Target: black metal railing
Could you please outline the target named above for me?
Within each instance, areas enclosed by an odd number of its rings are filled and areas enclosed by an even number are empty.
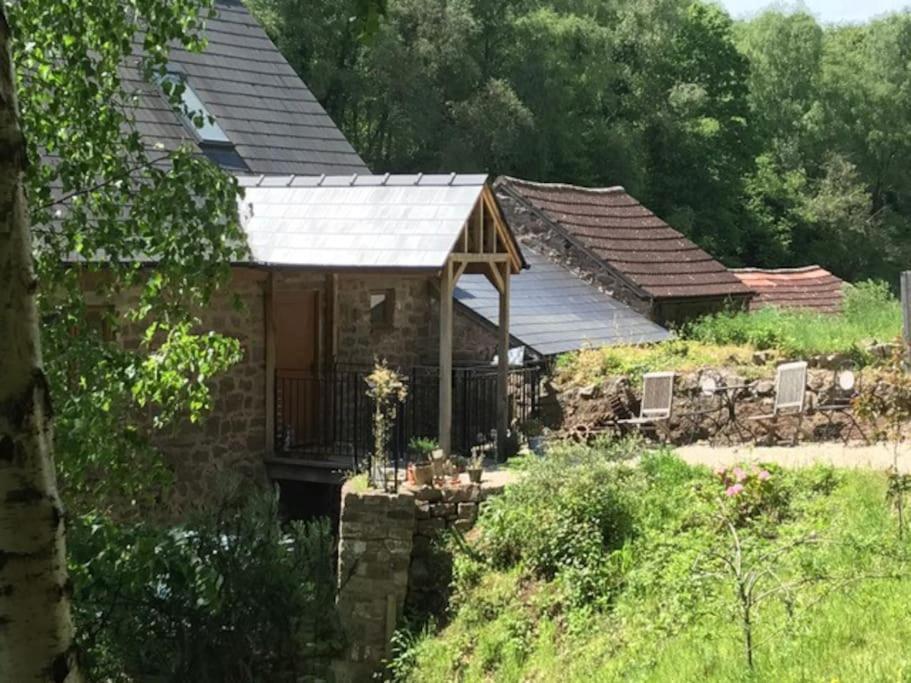
[[[277,450],[290,455],[346,458],[357,469],[367,468],[373,442],[373,404],[367,393],[367,380],[372,368],[340,366],[316,372],[280,369],[275,372],[275,441]],[[465,453],[474,445],[489,440],[497,425],[497,368],[489,366],[455,367],[452,372],[453,395],[452,444],[454,452]],[[406,378],[407,398],[398,408],[392,434],[391,453],[397,465],[405,462],[408,442],[415,437],[436,437],[438,432],[439,370],[433,367],[417,366],[399,371]],[[519,368],[511,368],[508,375],[508,412],[510,425],[538,416],[542,368],[536,364]]]

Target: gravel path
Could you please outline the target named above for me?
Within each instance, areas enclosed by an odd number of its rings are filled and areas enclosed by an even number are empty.
[[[726,466],[736,463],[770,462],[789,467],[803,467],[818,463],[824,463],[843,468],[868,468],[884,470],[893,464],[892,447],[884,444],[868,446],[845,446],[840,443],[810,443],[793,447],[756,447],[748,445],[729,447],[715,447],[700,444],[680,447],[676,452],[686,461],[692,464],[703,464],[711,467]],[[907,445],[900,450],[899,463],[899,471],[911,473],[911,449]]]

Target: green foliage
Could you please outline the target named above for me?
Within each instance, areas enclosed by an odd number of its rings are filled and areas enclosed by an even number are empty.
[[[599,185],[623,185],[657,213],[727,263],[766,266],[821,264],[850,281],[871,277],[893,280],[909,256],[909,167],[904,164],[911,138],[911,114],[903,98],[910,84],[906,56],[911,42],[911,15],[901,11],[860,26],[823,26],[805,11],[765,11],[749,21],[734,21],[718,6],[696,0],[660,0],[644,3],[549,0],[391,0],[370,41],[359,42],[360,22],[353,20],[360,0],[248,0],[284,53],[373,169],[397,172],[483,170],[544,180]]]
[[[838,352],[856,352],[860,361],[860,351],[864,343],[890,341],[901,332],[901,306],[883,283],[870,281],[855,285],[846,290],[844,308],[841,314],[829,315],[793,310],[766,308],[753,312],[720,313],[703,318],[689,325],[683,332],[686,337],[703,343],[749,345],[759,349],[776,349],[786,356],[799,357]]]
[[[66,502],[79,512],[153,498],[162,481],[163,468],[150,445],[151,432],[183,418],[197,419],[209,405],[207,381],[241,357],[237,342],[212,333],[200,334],[197,315],[229,273],[228,262],[242,258],[246,250],[237,215],[237,182],[188,146],[175,149],[151,148],[135,128],[134,78],[139,76],[151,90],[166,70],[171,45],[197,52],[206,46],[201,33],[213,0],[102,0],[90,3],[25,0],[8,5],[23,125],[30,161],[25,180],[35,242],[44,353],[56,413],[57,461]],[[118,307],[102,311],[104,334],[94,333],[99,309],[88,304],[116,301]],[[180,88],[167,87],[165,95],[175,108],[180,103]],[[155,263],[155,268],[141,267],[136,258]]]
[[[70,573],[74,583],[77,631],[88,679],[125,681],[157,675],[165,680],[222,681],[296,681],[300,675],[316,673],[339,644],[337,626],[331,617],[334,599],[333,545],[328,522],[294,523],[286,530],[279,524],[277,496],[245,497],[235,490],[210,514],[181,527],[162,528],[143,522],[120,524],[102,516],[77,517],[69,528]]]
[[[522,462],[526,477],[481,514],[478,540],[457,561],[452,621],[442,631],[413,635],[397,660],[396,679],[417,681],[626,680],[775,680],[900,678],[911,663],[899,645],[911,632],[898,604],[911,596],[907,573],[910,547],[896,541],[884,496],[887,482],[880,473],[840,472],[824,467],[790,471],[758,467],[727,468],[716,474],[686,464],[668,451],[642,452],[641,446],[625,444],[591,449],[570,448],[558,454],[559,468],[540,461]],[[754,568],[761,569],[751,607],[755,672],[746,674],[736,581],[722,570],[719,558],[731,549],[729,529],[722,521],[729,512],[736,521],[745,579]],[[564,507],[574,512],[583,540],[565,538],[550,516]],[[551,542],[535,538],[528,527],[535,512],[544,520],[538,534],[555,537]],[[559,557],[555,572],[539,572],[540,558]],[[589,594],[577,602],[574,597],[578,580]],[[594,530],[607,519],[612,532],[606,535]],[[726,490],[740,482],[745,489],[729,496]],[[610,501],[601,504],[585,484]],[[642,454],[634,467],[627,457]],[[549,480],[553,494],[543,493]],[[600,544],[597,560],[591,553]]]
[[[627,376],[638,384],[645,373],[656,371],[694,371],[704,367],[718,367],[732,364],[747,365],[752,362],[752,349],[747,345],[725,345],[685,339],[675,339],[670,341],[644,346],[615,346],[585,349],[559,356],[557,360],[558,378],[576,385],[583,385],[599,382],[610,376]],[[744,368],[745,372],[762,372],[762,367]]]

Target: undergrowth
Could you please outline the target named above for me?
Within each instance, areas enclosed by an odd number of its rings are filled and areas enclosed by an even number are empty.
[[[706,316],[678,330],[678,338],[665,342],[643,346],[617,346],[585,349],[557,357],[557,376],[561,381],[578,386],[600,382],[610,376],[626,376],[637,384],[645,372],[662,371],[692,372],[705,367],[737,366],[739,373],[749,380],[771,375],[771,365],[781,360],[798,359],[833,353],[846,354],[860,367],[873,361],[866,349],[871,343],[892,341],[900,334],[902,322],[900,305],[883,282],[865,282],[851,287],[846,292],[842,313],[835,316],[804,311],[767,308],[752,312],[729,312]],[[759,364],[754,362],[754,351],[770,351]]]
[[[875,472],[843,472],[821,467],[792,472],[773,468],[733,468],[717,473],[688,465],[666,450],[647,453],[632,461],[642,447],[636,443],[610,446],[556,448],[547,459],[524,461],[525,477],[485,507],[474,537],[456,557],[451,618],[446,628],[399,636],[389,674],[392,679],[415,681],[700,681],[907,680],[911,672],[911,655],[904,646],[911,634],[905,606],[911,601],[907,543],[898,541],[893,517],[884,501],[885,477]],[[743,566],[761,568],[760,591],[783,587],[753,612],[754,669],[745,663],[736,586],[718,558],[731,554],[731,529],[743,546]]]
[[[705,317],[684,329],[683,333],[686,338],[704,343],[728,345],[748,345],[758,349],[773,349],[788,357],[802,357],[830,353],[848,353],[862,356],[864,345],[873,342],[890,342],[900,334],[902,323],[900,303],[893,297],[885,283],[869,281],[851,287],[846,291],[842,313],[835,316],[804,311],[767,308],[751,313],[723,313]]]

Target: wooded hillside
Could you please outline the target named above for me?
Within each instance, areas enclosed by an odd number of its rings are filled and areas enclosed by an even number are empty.
[[[715,5],[684,0],[657,0],[647,3],[606,0],[391,0],[368,41],[361,40],[365,21],[352,21],[362,0],[247,0],[283,51],[375,172],[486,170],[539,180],[594,185],[619,184],[728,265],[786,266],[818,263],[849,281],[870,277],[894,279],[911,250],[911,105],[911,14],[897,14],[860,26],[822,26],[809,15],[768,12],[748,22],[736,22]]]

